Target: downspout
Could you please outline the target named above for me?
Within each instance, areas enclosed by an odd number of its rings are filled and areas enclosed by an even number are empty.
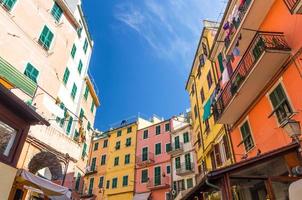
[[[219,191],[221,190],[220,187],[211,183],[210,183],[208,179],[207,178],[205,182],[206,184],[206,185],[215,189]]]

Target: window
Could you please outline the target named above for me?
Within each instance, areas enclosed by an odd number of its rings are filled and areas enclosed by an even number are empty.
[[[74,100],[77,92],[77,87],[74,82],[72,89],[71,94],[72,99]]]
[[[120,148],[120,141],[117,141],[115,147],[116,150],[119,150]]]
[[[9,11],[11,11],[17,0],[1,0],[0,3],[1,4]]]
[[[24,72],[25,75],[36,83],[37,83],[37,78],[39,74],[39,72],[34,66],[29,63],[28,63]]]
[[[77,175],[75,185],[75,190],[78,191],[79,191],[81,176],[80,172],[79,174],[78,172]]]
[[[110,180],[107,180],[106,185],[106,189],[109,189],[110,187]]]
[[[202,53],[199,57],[199,62],[200,60],[199,64],[199,68],[201,74],[201,69],[205,64],[205,55],[203,54]],[[200,76],[200,75],[199,74],[199,76]]]
[[[131,145],[131,138],[127,138],[126,141],[126,147],[132,146]]]
[[[98,150],[99,143],[98,142],[94,144],[94,151]]]
[[[120,130],[118,130],[117,133],[117,137],[120,137],[122,135],[122,131]]]
[[[290,116],[293,112],[283,88],[281,84],[279,84],[269,96],[274,109],[273,111],[276,115],[280,124]]]
[[[117,183],[118,179],[117,178],[113,178],[112,181],[112,188],[117,188]]]
[[[78,70],[79,74],[81,74],[83,66],[83,64],[81,60],[80,59],[78,66]]]
[[[166,152],[170,152],[171,150],[171,143],[167,143],[166,146]]]
[[[81,27],[77,29],[77,34],[80,39],[81,37],[81,36],[83,28]]]
[[[76,53],[77,48],[76,47],[74,43],[72,47],[71,54],[72,58],[74,58]]]
[[[203,103],[205,100],[204,91],[203,87],[200,92],[201,100]]]
[[[180,161],[180,157],[176,157],[175,160],[175,168],[178,169],[181,167]]]
[[[93,114],[95,106],[94,102],[92,102],[90,110]]]
[[[187,132],[186,131],[183,135],[183,137],[184,143],[188,143],[189,141],[189,133]]]
[[[241,141],[240,146],[243,142],[246,151],[248,151],[254,147],[254,144],[250,129],[248,122],[247,120],[240,128],[241,133],[242,137],[242,143]]]
[[[197,107],[198,106],[194,105],[194,114],[195,120],[198,116],[198,114]]]
[[[15,139],[17,135],[17,130],[14,129],[5,123],[1,121],[0,122],[0,139],[1,137],[0,144],[0,153],[1,157],[3,155],[7,157],[9,156],[14,143]]]
[[[186,153],[188,154],[185,154],[185,169],[188,170],[192,170],[191,159],[190,153]]]
[[[208,57],[208,50],[207,45],[203,42],[202,44],[203,54]]]
[[[166,132],[170,131],[170,123],[166,123],[168,124],[165,124],[165,130]]]
[[[217,166],[221,166],[222,162],[222,159],[220,151],[219,143],[218,143],[214,145],[214,149],[215,159]]]
[[[157,167],[155,167],[154,170],[154,186],[162,185],[161,184],[161,167],[159,166]]]
[[[128,127],[127,129],[127,133],[131,133],[132,131],[132,127]]]
[[[144,130],[143,135],[143,139],[147,139],[148,137],[148,130]]]
[[[210,128],[208,119],[207,118],[204,122],[205,126],[205,132],[208,133],[210,132]]]
[[[208,88],[211,88],[213,82],[212,79],[211,71],[209,71],[207,75]]]
[[[106,148],[108,145],[108,140],[106,140],[108,139],[104,140],[103,144],[103,148]]]
[[[171,166],[169,165],[167,165],[166,168],[166,173],[169,174],[170,174],[171,170]]]
[[[143,149],[142,147],[142,161],[147,161],[148,159],[148,147],[144,147]]]
[[[174,138],[175,144],[174,142],[175,147],[175,151],[176,150],[180,148],[180,141],[179,136],[177,136]]]
[[[104,177],[102,175],[99,179],[99,183],[98,187],[101,188],[103,188],[104,181]]]
[[[96,158],[94,158],[96,157],[92,158],[91,166],[90,170],[91,168],[91,171],[95,171],[96,163]]]
[[[82,120],[83,120],[84,115],[84,111],[81,107],[79,118]]]
[[[156,126],[156,135],[159,135],[161,132],[161,127],[160,126]]]
[[[213,152],[212,150],[210,154],[211,162],[212,170],[216,169],[217,168],[215,158],[215,154],[214,149]]]
[[[83,145],[82,153],[82,157],[83,159],[86,155],[87,145],[85,142]]]
[[[89,92],[89,89],[87,85],[86,86],[84,96],[86,100],[87,100]]]
[[[155,143],[155,155],[157,155],[161,154],[161,143],[157,143],[156,145]]]
[[[122,185],[123,187],[128,186],[128,175],[124,176],[123,177],[123,181]]]
[[[67,68],[66,68],[64,73],[63,80],[64,85],[66,85],[68,81],[70,73],[69,69]]]
[[[69,119],[66,129],[67,135],[69,135],[71,130],[71,128],[73,121],[73,119],[70,115]]]
[[[46,25],[45,25],[39,38],[39,43],[45,50],[49,50],[49,49],[51,45],[51,43],[53,39],[54,35]]]
[[[225,153],[225,154],[227,160],[231,158],[231,155],[229,143],[227,136],[228,135],[224,135],[223,138],[223,146]]]
[[[120,165],[119,164],[119,157],[115,157],[114,160],[114,166]]]
[[[191,93],[193,96],[195,92],[195,88],[194,90],[195,85],[193,84],[191,88]]]
[[[128,155],[125,155],[125,162],[123,163],[128,164],[130,163],[130,154],[126,154]]]
[[[187,189],[194,187],[193,186],[193,180],[194,179],[190,178],[188,179],[187,180]]]
[[[60,19],[62,15],[63,11],[57,3],[55,2],[52,8],[51,13],[53,17],[54,17],[57,22],[59,22]]]
[[[94,178],[90,178],[89,186],[88,193],[90,195],[91,195],[93,190]]]
[[[88,47],[88,41],[86,37],[84,42],[83,49],[85,54],[86,54]]]
[[[102,155],[101,158],[101,165],[105,165],[106,163],[106,155]]]
[[[91,124],[88,120],[87,127],[88,132],[91,128]]]
[[[172,200],[171,194],[168,192],[166,192],[165,195],[165,200]]]
[[[141,183],[145,183],[148,182],[148,169],[145,169],[141,171]]]
[[[199,131],[197,136],[198,138],[197,142],[198,144],[199,149],[201,145],[201,138],[200,133]]]

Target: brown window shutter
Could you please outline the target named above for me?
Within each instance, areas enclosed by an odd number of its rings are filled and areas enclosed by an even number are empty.
[[[226,135],[224,135],[223,137],[223,141],[226,157],[228,159],[232,158],[231,157],[230,148],[228,139]]]

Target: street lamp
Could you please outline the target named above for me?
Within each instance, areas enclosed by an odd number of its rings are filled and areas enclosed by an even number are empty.
[[[296,141],[298,144],[299,142],[299,136],[301,136],[301,127],[300,122],[292,119],[287,119],[289,120],[286,120],[283,126],[282,126],[284,130],[285,130],[289,137]]]

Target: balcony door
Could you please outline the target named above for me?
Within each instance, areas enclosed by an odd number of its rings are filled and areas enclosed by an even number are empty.
[[[155,167],[154,170],[154,185],[156,186],[161,185],[161,167],[159,166],[157,167]]]

